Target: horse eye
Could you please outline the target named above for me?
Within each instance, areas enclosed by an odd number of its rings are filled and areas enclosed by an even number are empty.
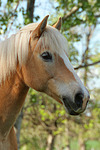
[[[44,59],[42,60],[49,62],[47,61],[52,61],[52,57],[51,53],[47,52],[43,52],[41,55],[41,57]]]

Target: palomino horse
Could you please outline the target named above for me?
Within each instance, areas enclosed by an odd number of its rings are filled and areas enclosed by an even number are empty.
[[[34,23],[28,25],[22,28],[19,32],[12,36],[8,39],[0,43],[0,150],[17,150],[17,146],[16,137],[14,131],[13,126],[18,115],[22,107],[27,93],[30,87],[38,91],[43,92],[47,94],[52,97],[59,102],[64,104],[64,106],[67,112],[72,115],[76,115],[81,113],[85,110],[89,97],[88,91],[86,89],[83,85],[79,78],[76,74],[72,66],[69,61],[68,56],[68,45],[65,37],[59,32],[61,25],[61,17],[59,20],[53,27],[47,26],[47,22],[48,16],[47,16],[39,23],[34,24]]]

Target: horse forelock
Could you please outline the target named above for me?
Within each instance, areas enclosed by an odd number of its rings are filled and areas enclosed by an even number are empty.
[[[0,43],[0,83],[2,83],[2,81],[5,81],[6,77],[16,70],[17,62],[19,62],[19,66],[21,67],[21,65],[25,63],[27,59],[28,53],[29,44],[29,40],[31,35],[31,32],[29,31],[33,31],[34,33],[34,29],[37,27],[38,23],[32,23],[24,27],[17,33],[13,35],[8,39]],[[64,36],[56,29],[50,26],[47,26],[45,31],[43,33],[39,39],[37,44],[36,47],[42,44],[43,48],[49,47],[51,52],[58,53],[60,55],[62,55],[64,53],[68,54],[68,45],[66,40]]]
[[[49,50],[54,53],[56,53],[61,56],[63,54],[64,54],[68,56],[68,48],[69,50],[68,45],[66,38],[56,29],[50,26],[47,26],[46,30],[44,31],[42,35],[38,41],[36,48],[38,47],[42,47],[40,48],[43,49]]]

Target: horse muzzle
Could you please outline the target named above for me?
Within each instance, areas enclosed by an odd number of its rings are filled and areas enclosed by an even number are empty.
[[[63,96],[61,100],[64,105],[65,109],[67,110],[70,115],[78,115],[84,111],[85,110],[90,97],[89,94],[86,98],[83,93],[79,92],[75,95],[73,102],[71,98],[67,96]]]

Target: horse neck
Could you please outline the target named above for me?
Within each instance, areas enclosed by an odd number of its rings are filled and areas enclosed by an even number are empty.
[[[22,108],[25,98],[29,88],[27,87],[19,76],[18,73],[15,73],[10,79],[5,81],[5,82],[0,88],[0,140],[3,140],[7,138],[7,136],[9,136],[10,131],[19,113],[21,108]]]

